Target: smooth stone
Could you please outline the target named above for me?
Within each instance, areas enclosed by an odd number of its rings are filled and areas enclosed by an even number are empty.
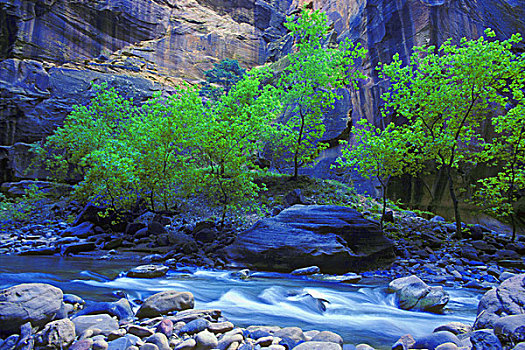
[[[193,350],[197,343],[196,342],[193,338],[190,338],[185,340],[184,341],[176,346],[175,346],[174,350]]]
[[[134,268],[127,272],[127,277],[142,278],[155,278],[165,276],[170,267],[162,265],[155,265],[151,264],[149,265],[142,265]]]
[[[194,308],[194,295],[188,292],[164,291],[153,295],[146,299],[137,312],[137,318],[150,318],[159,316],[174,311],[179,311]]]
[[[226,322],[213,323],[209,323],[208,328],[209,331],[213,333],[224,333],[230,331],[234,329],[234,325],[230,322],[226,321]]]
[[[196,344],[195,350],[206,350],[213,349],[217,348],[218,345],[218,341],[216,336],[212,333],[207,330],[205,330],[197,334],[195,338]]]
[[[127,332],[128,334],[132,334],[141,338],[148,337],[154,334],[155,332],[147,328],[136,325],[132,325],[127,328]]]
[[[244,339],[244,337],[240,334],[234,334],[236,335],[228,336],[223,336],[218,342],[217,348],[221,350],[227,350],[231,345],[231,344],[236,342],[240,344]]]
[[[516,346],[511,349],[513,350],[525,350],[525,342],[522,342],[516,345]]]
[[[116,317],[120,320],[125,320],[133,317],[134,315],[131,306],[129,302],[126,298],[122,298],[115,302],[97,302],[89,305],[85,308],[77,313],[76,316],[86,315],[101,314],[108,314]]]
[[[453,343],[448,342],[440,345],[436,347],[436,350],[457,350],[459,349],[457,345]]]
[[[179,334],[187,333],[188,334],[195,334],[200,332],[208,328],[209,322],[206,320],[201,318],[192,321],[188,323],[183,327],[180,329]]]
[[[525,342],[525,313],[520,315],[514,315],[502,317],[494,322],[494,331],[498,338],[504,343],[511,343],[516,344],[521,342]]]
[[[452,333],[444,331],[439,331],[441,332],[437,332],[421,337],[417,338],[415,343],[413,347],[415,348],[424,349],[435,350],[436,347],[442,344],[450,342],[456,344],[457,346],[461,346],[461,342],[457,336]]]
[[[109,346],[108,342],[107,342],[103,339],[99,339],[101,338],[94,340],[92,347],[93,350],[107,350]]]
[[[221,310],[214,309],[204,310],[198,310],[186,309],[178,312],[173,316],[167,317],[175,324],[181,322],[188,323],[196,319],[203,318],[216,321],[220,318],[222,313]]]
[[[156,329],[157,334],[158,333],[161,333],[167,336],[168,338],[172,336],[174,328],[173,322],[170,319],[164,318],[158,325]]]
[[[373,347],[367,344],[359,344],[356,346],[356,350],[376,350]]]
[[[500,341],[492,329],[483,329],[474,331],[470,335],[470,341],[472,345],[472,350],[501,350],[503,349],[502,345]]]
[[[165,334],[159,333],[155,333],[146,339],[146,343],[150,343],[155,344],[158,348],[160,350],[168,350],[172,349],[169,346],[169,342]]]
[[[320,333],[320,331],[316,330],[310,330],[310,331],[303,332],[304,336],[305,335],[307,341],[309,341],[316,335]]]
[[[272,344],[274,339],[274,337],[270,335],[271,336],[261,337],[258,340],[257,338],[256,344],[265,347],[263,346],[268,346]]]
[[[315,274],[319,274],[321,271],[319,267],[317,266],[311,266],[307,267],[296,269],[291,272],[292,275],[303,276],[305,276]]]
[[[396,341],[392,346],[392,350],[404,350],[411,349],[412,347],[415,343],[416,342],[412,335],[408,334],[406,334]]]
[[[58,349],[67,348],[75,339],[76,335],[75,328],[75,324],[71,320],[67,319],[61,319],[63,320],[58,320],[48,323],[40,333],[38,341],[39,345]]]
[[[108,350],[125,350],[129,348],[131,346],[135,345],[130,337],[121,337],[119,338],[108,342]]]
[[[159,350],[158,346],[152,343],[147,343],[141,346],[140,346],[139,350]]]
[[[95,328],[100,330],[101,334],[107,335],[112,332],[118,330],[119,328],[118,322],[108,314],[99,314],[97,315],[85,315],[73,318],[72,320],[75,325],[75,330],[76,334],[81,334],[85,331],[91,328]]]
[[[342,346],[343,344],[343,340],[341,336],[340,335],[330,331],[323,331],[315,335],[311,340],[311,341],[315,341],[328,342],[336,343]]]
[[[310,342],[305,342],[298,345],[293,349],[295,350],[342,350],[342,348],[339,344],[328,342],[316,342],[308,341]]]
[[[86,302],[80,297],[76,295],[72,294],[63,294],[63,302],[75,305],[73,304],[85,305]]]
[[[419,310],[433,312],[441,312],[449,300],[449,295],[441,286],[435,287],[430,287],[418,277],[414,275],[409,276],[396,279],[390,282],[387,290],[396,294],[396,299],[401,309],[410,310]]]
[[[40,327],[56,318],[61,311],[63,303],[63,295],[62,290],[49,284],[37,283],[26,283],[17,285],[0,291],[0,335],[8,335],[19,332],[21,326],[27,322],[31,322],[32,325]]]
[[[297,327],[286,327],[274,332],[273,336],[281,338],[286,337],[290,338],[296,342],[296,343],[300,341],[306,341],[306,337],[303,332],[301,328]]]
[[[70,350],[90,350],[93,344],[93,339],[89,338],[85,338],[87,339],[82,339],[75,342],[69,349]]]

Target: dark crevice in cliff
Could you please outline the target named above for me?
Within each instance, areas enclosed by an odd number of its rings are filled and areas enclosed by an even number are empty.
[[[15,16],[11,15],[5,10],[0,8],[0,59],[11,58],[16,40],[18,31],[17,23],[17,19]]]

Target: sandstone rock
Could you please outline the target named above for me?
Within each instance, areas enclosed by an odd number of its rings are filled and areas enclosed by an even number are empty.
[[[195,334],[207,329],[209,324],[210,323],[206,320],[201,318],[188,322],[185,326],[180,329],[179,333]]]
[[[493,328],[493,325],[500,317],[523,314],[525,313],[525,274],[519,274],[507,279],[497,287],[490,290],[484,294],[478,305],[478,312],[476,320],[473,327],[474,329]]]
[[[153,295],[146,299],[138,311],[136,315],[139,318],[147,318],[156,317],[174,311],[179,311],[194,308],[194,298],[192,294],[188,292],[164,291]]]
[[[281,338],[286,337],[287,337],[295,341],[296,343],[300,341],[306,341],[306,338],[301,328],[297,327],[286,327],[281,329],[274,332],[272,336]]]
[[[8,335],[14,333],[18,333],[22,324],[29,322],[34,326],[42,326],[55,318],[62,308],[63,293],[60,289],[48,284],[36,283],[29,283],[14,286],[0,291],[0,334]]]
[[[58,320],[48,323],[42,331],[39,336],[39,345],[45,346],[56,349],[61,349],[66,348],[74,341],[76,336],[74,323],[68,319],[61,319],[63,320]]]
[[[196,341],[192,338],[188,338],[190,339],[187,339],[182,342],[175,347],[174,350],[193,350],[196,345]]]
[[[119,328],[118,322],[108,314],[99,314],[97,315],[88,315],[80,316],[76,317],[72,320],[75,325],[75,333],[80,334],[89,329],[99,329],[101,334],[107,335],[113,331],[118,330]]]
[[[393,280],[389,285],[388,290],[391,292],[396,293],[396,299],[400,308],[408,310],[421,310],[435,312],[441,312],[449,300],[448,292],[447,294],[441,286],[435,287],[431,287],[429,286],[416,276],[412,275],[413,276],[404,277]]]
[[[313,264],[320,267],[326,273],[343,273],[381,266],[392,261],[394,256],[392,243],[380,232],[377,224],[363,218],[361,214],[350,208],[334,206],[308,206],[296,205],[283,211],[277,216],[261,220],[248,230],[239,234],[233,244],[224,249],[226,258],[261,269],[271,270],[288,271]]]
[[[152,336],[154,333],[153,331],[145,327],[143,327],[136,325],[132,325],[128,327],[127,332],[128,334],[132,334],[137,336],[141,338],[146,337]]]

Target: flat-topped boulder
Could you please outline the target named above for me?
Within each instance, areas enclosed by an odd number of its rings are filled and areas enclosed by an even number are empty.
[[[273,217],[260,220],[251,228],[239,234],[233,244],[224,249],[224,256],[230,260],[254,268],[273,271],[288,271],[313,265],[319,266],[321,272],[339,274],[351,271],[361,271],[387,265],[392,262],[395,256],[392,243],[379,228],[378,224],[363,217],[358,211],[347,207],[327,205],[294,205]]]
[[[26,283],[17,285],[0,291],[0,335],[9,335],[20,331],[20,326],[29,321],[33,327],[40,327],[53,320],[58,316],[62,307],[63,293],[60,289],[49,284],[37,283]]]

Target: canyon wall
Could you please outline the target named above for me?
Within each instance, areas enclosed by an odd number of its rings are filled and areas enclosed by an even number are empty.
[[[251,67],[279,59],[290,48],[283,23],[287,15],[306,3],[306,0],[0,0],[0,183],[23,176],[15,160],[24,158],[17,153],[27,148],[12,145],[37,141],[59,126],[73,104],[84,103],[91,97],[91,82],[107,82],[139,101],[147,99],[156,91],[169,91],[181,81],[202,82],[203,72],[224,58],[238,59],[243,67]],[[378,62],[388,62],[397,51],[405,61],[414,45],[438,45],[451,36],[456,42],[460,37],[477,38],[488,27],[494,28],[499,39],[504,39],[517,32],[525,33],[525,0],[313,0],[313,8],[324,10],[333,23],[334,33],[338,40],[349,38],[362,44],[369,52],[361,66],[368,78],[360,83],[359,91],[341,91],[342,98],[332,112],[326,115],[327,139],[349,138],[348,127],[363,117],[378,124],[379,96],[384,87],[374,70]],[[328,164],[338,153],[335,148],[324,154],[325,158],[314,171],[317,176],[328,172]]]

